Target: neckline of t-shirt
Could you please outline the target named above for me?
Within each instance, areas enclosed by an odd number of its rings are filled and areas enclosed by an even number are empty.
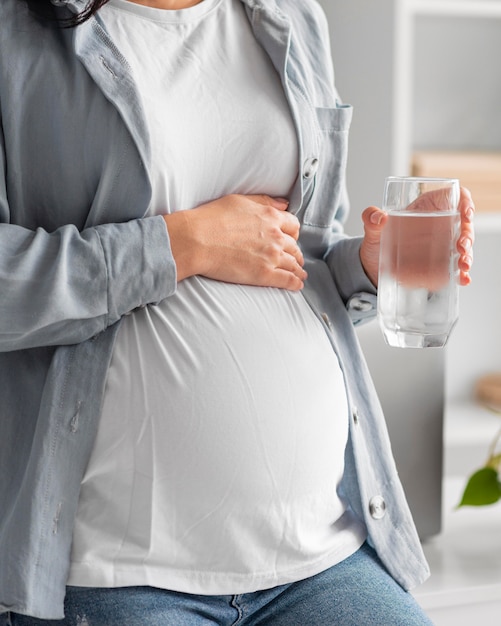
[[[128,0],[109,0],[108,5],[113,8],[133,14],[140,18],[159,23],[183,23],[195,21],[200,19],[216,8],[223,0],[203,0],[194,6],[182,9],[161,9],[132,2]]]

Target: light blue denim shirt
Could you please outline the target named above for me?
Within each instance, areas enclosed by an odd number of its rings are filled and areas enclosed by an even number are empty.
[[[151,195],[148,138],[138,94],[125,59],[103,29],[98,15],[76,29],[60,30],[35,19],[20,0],[2,0],[0,7],[0,579],[0,612],[11,611],[52,619],[61,618],[80,483],[93,444],[108,366],[120,319],[138,307],[152,305],[176,292],[176,270],[163,217],[145,217]],[[352,326],[375,313],[375,292],[359,261],[360,238],[346,237],[341,226],[346,216],[345,171],[351,107],[341,104],[336,94],[325,19],[315,0],[243,0],[256,37],[268,54],[280,76],[296,125],[300,148],[299,175],[289,207],[301,219],[301,243],[309,275],[304,294],[327,330],[345,375],[352,416],[343,488],[353,508],[366,522],[370,541],[392,575],[407,589],[426,579],[428,570],[394,465],[381,409]],[[84,8],[83,0],[57,1],[57,12]]]

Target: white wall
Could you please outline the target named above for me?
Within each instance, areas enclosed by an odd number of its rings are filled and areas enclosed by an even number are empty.
[[[451,338],[447,349],[446,372],[446,393],[448,401],[456,403],[472,401],[474,385],[479,376],[496,371],[501,373],[501,215],[497,215],[493,220],[488,216],[479,216],[474,251],[474,264],[472,268],[472,282],[470,286],[460,291],[460,318]]]
[[[352,234],[361,234],[362,230],[360,215],[363,209],[370,205],[381,203],[384,179],[390,174],[392,113],[392,75],[393,43],[391,33],[391,26],[386,17],[385,8],[393,3],[389,0],[354,2],[350,0],[320,0],[329,22],[337,88],[342,99],[354,106],[354,114],[350,133],[349,156],[347,175],[351,207],[351,213],[345,228]]]

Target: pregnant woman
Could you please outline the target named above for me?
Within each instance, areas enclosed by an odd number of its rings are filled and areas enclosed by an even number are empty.
[[[334,86],[325,18],[316,2],[284,0],[2,0],[0,7],[0,620],[1,626],[172,626],[225,625],[430,624],[407,590],[425,580],[429,571],[394,467],[383,416],[354,333],[354,325],[375,315],[380,232],[387,217],[375,206],[364,211],[365,237],[347,237],[341,227],[347,213],[345,170],[351,107],[341,103]],[[461,284],[469,283],[473,206],[468,191],[462,190]]]

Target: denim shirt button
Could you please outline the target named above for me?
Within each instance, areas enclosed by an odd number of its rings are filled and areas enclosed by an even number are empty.
[[[319,162],[318,158],[314,157],[310,157],[305,160],[303,167],[303,177],[306,179],[311,179],[315,175],[317,171],[319,166]]]
[[[352,415],[355,426],[359,424],[359,414],[357,408],[354,408],[352,412]]]
[[[382,519],[386,513],[386,504],[384,498],[379,495],[372,498],[369,503],[369,511],[373,519],[378,520]]]
[[[369,301],[365,300],[360,297],[355,296],[350,300],[349,304],[349,308],[356,311],[361,312],[368,312],[374,308],[373,304]]]

